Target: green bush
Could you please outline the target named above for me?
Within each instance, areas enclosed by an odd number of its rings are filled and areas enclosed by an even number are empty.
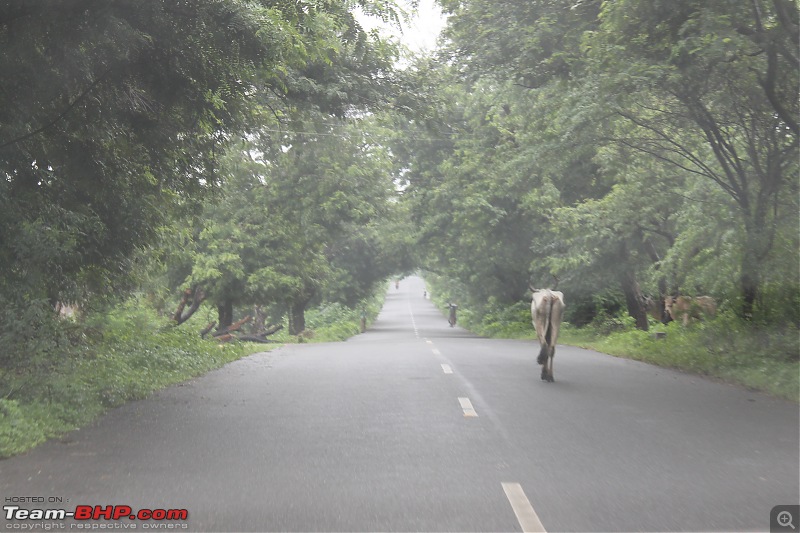
[[[800,400],[800,336],[796,326],[789,324],[767,326],[742,320],[731,313],[723,313],[712,320],[691,323],[687,328],[674,321],[666,325],[654,322],[649,332],[638,330],[631,324],[610,333],[602,323],[579,329],[564,327],[559,342],[587,347],[614,355],[719,378],[796,401]],[[656,338],[655,331],[667,334],[664,338]]]
[[[331,303],[309,311],[306,320],[307,330],[311,332],[311,336],[307,340],[315,342],[323,342],[342,341],[360,333],[360,325],[362,313],[366,315],[367,323],[374,321],[383,305],[385,294],[382,292],[370,298],[364,300],[353,309],[338,303]]]
[[[6,457],[23,451],[45,440],[45,433],[39,425],[36,420],[25,416],[17,401],[4,399],[0,399],[0,457]]]
[[[519,302],[512,306],[503,308],[496,306],[489,310],[482,317],[472,312],[462,313],[464,318],[463,323],[476,333],[488,337],[519,338],[527,338],[535,334],[531,320],[530,304],[526,302]]]
[[[163,320],[135,299],[120,308],[87,316],[82,324],[70,323],[76,342],[59,343],[59,350],[41,349],[26,360],[19,358],[15,360],[15,365],[0,372],[0,433],[0,457],[6,457],[23,451],[43,441],[85,424],[109,408],[118,406],[132,399],[140,399],[163,387],[197,376],[265,347],[235,343],[221,345],[200,338],[193,328],[165,327]]]

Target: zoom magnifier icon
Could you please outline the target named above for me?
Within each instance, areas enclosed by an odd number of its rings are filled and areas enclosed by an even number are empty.
[[[782,527],[791,527],[792,531],[796,529],[793,523],[793,518],[792,514],[788,511],[783,511],[778,514],[777,518],[778,524]]]

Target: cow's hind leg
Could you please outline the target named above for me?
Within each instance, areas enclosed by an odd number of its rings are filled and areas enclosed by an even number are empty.
[[[541,347],[540,352],[537,358],[537,363],[540,365],[545,365],[547,361],[548,355],[548,345],[544,343],[542,343]],[[544,372],[544,367],[543,370]]]
[[[553,373],[553,352],[552,347],[549,347],[548,354],[542,369],[541,378],[543,381],[550,382],[554,382]]]
[[[542,379],[548,382],[554,382],[552,368],[555,346],[551,339],[553,339],[552,334],[553,334],[552,323],[549,323],[545,336],[545,342],[542,351],[544,362],[542,372]]]
[[[553,347],[547,345],[543,348],[542,352],[544,355],[542,366],[541,378],[543,381],[554,382],[552,369],[553,359]]]
[[[551,341],[550,343],[551,335],[551,328],[549,323],[546,329],[545,334],[539,337],[541,347],[540,352],[537,359],[537,363],[544,366],[543,370],[542,379],[545,379],[545,375],[544,372],[546,368],[548,358],[551,352]]]

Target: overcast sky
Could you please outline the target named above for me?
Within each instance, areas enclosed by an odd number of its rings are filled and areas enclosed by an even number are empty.
[[[358,17],[361,24],[368,30],[379,26],[385,31],[398,37],[402,43],[415,52],[429,51],[435,48],[437,38],[446,21],[434,0],[420,0],[417,16],[408,24],[403,23],[403,30],[401,35],[393,28],[388,28],[376,19],[363,16]],[[403,0],[399,0],[401,5],[406,4]]]

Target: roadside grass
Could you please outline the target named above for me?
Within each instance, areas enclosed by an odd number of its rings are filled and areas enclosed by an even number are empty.
[[[309,342],[313,343],[334,342],[344,341],[360,333],[362,312],[365,318],[367,327],[375,320],[383,305],[385,298],[385,293],[381,292],[372,298],[368,298],[352,309],[339,303],[329,303],[317,308],[309,309],[306,313],[306,330],[300,335],[289,335],[287,327],[269,338],[274,341],[287,344]]]
[[[586,348],[618,357],[622,357],[715,378],[800,403],[800,331],[794,325],[768,326],[742,320],[731,314],[722,313],[712,320],[692,323],[687,328],[675,322],[665,325],[652,320],[649,333],[636,329],[632,318],[625,316],[602,316],[586,327],[578,328],[566,323],[562,324],[558,343]],[[459,308],[459,324],[477,334],[488,338],[537,339],[531,323],[529,303],[520,302],[510,307],[479,311]],[[445,314],[446,302],[433,297],[434,304]],[[666,334],[661,338],[656,338],[655,331]]]
[[[136,303],[112,311],[100,318],[88,318],[86,325],[73,327],[71,342],[48,356],[41,356],[16,367],[0,369],[0,459],[19,454],[45,441],[87,424],[109,409],[131,400],[141,399],[164,387],[196,377],[249,354],[272,349],[268,346],[249,343],[220,344],[201,339],[194,327],[164,327],[164,320]]]
[[[666,325],[654,324],[650,332],[636,330],[630,325],[621,331],[599,333],[589,328],[580,329],[567,326],[562,331],[559,342],[592,349],[612,355],[677,369],[715,378],[796,402],[800,401],[800,338],[796,326],[768,327],[748,323],[729,315],[722,315],[710,321],[694,323],[687,327],[675,322]],[[666,337],[656,338],[655,331],[664,333]]]
[[[81,325],[66,323],[68,342],[59,344],[58,349],[30,357],[22,364],[10,367],[0,367],[0,459],[22,453],[45,441],[86,425],[105,412],[128,401],[142,399],[163,388],[196,377],[253,353],[272,350],[286,343],[341,341],[360,332],[361,311],[334,304],[307,311],[308,333],[300,337],[290,336],[284,331],[272,337],[270,344],[242,342],[220,343],[198,336],[199,326],[190,321],[179,327],[165,325],[165,320],[141,302],[133,300],[127,304],[99,316],[88,316]],[[384,297],[378,296],[363,304],[369,321],[374,320],[381,308]]]

